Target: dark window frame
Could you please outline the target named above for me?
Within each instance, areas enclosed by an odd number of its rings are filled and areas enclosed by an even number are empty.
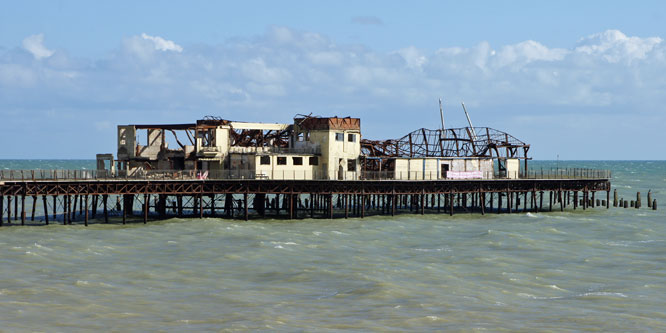
[[[309,157],[309,165],[314,166],[315,166],[319,165],[319,161],[317,156],[311,156],[313,157]],[[314,164],[313,162],[314,160]]]
[[[279,156],[278,155],[276,164],[279,165],[287,165],[287,157],[283,156]]]
[[[356,169],[357,163],[356,159],[348,159],[347,162],[347,171],[354,171],[355,173]]]
[[[292,165],[296,165],[301,166],[303,165],[303,158],[301,157],[292,157]]]
[[[335,133],[335,141],[342,142],[344,142],[344,133]]]
[[[260,165],[270,165],[271,163],[271,157],[267,155],[263,155],[265,156],[260,156]]]

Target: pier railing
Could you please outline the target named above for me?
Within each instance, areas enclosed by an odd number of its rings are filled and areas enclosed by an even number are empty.
[[[373,171],[345,172],[337,173],[330,178],[326,172],[312,170],[273,170],[256,172],[255,170],[210,170],[206,171],[196,170],[138,170],[131,173],[124,171],[113,172],[106,170],[83,170],[0,170],[0,181],[54,180],[195,180],[218,179],[263,179],[286,180],[320,180],[324,179],[351,180],[442,180],[461,179],[443,175],[436,171]],[[510,173],[497,171],[477,172],[471,177],[464,179],[611,179],[611,172],[607,170],[601,170],[578,168],[551,168],[547,169],[537,169]]]

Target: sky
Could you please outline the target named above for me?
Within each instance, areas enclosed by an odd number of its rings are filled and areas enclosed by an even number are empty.
[[[531,145],[530,156],[540,160],[605,159],[666,159],[666,103],[666,1],[410,1],[180,1],[0,1],[0,159],[25,158],[37,159],[68,158],[94,159],[96,153],[116,153],[116,125],[136,123],[184,123],[212,115],[232,120],[290,123],[295,114],[360,117],[364,139],[395,139],[422,127],[435,129],[440,127],[438,99],[443,98],[446,127],[468,126],[460,103],[464,101],[474,126],[500,129]]]

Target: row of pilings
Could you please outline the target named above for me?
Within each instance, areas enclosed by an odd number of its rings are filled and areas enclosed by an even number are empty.
[[[111,216],[115,223],[121,222],[125,224],[128,220],[137,221],[160,220],[174,217],[189,218],[215,217],[247,220],[251,218],[335,218],[364,217],[369,215],[424,214],[444,213],[450,215],[457,213],[497,213],[537,212],[558,210],[563,211],[567,208],[582,209],[610,206],[610,191],[605,191],[606,199],[596,198],[596,191],[532,191],[480,192],[469,193],[373,194],[347,193],[239,193],[182,195],[150,194],[92,195],[78,194],[74,195],[10,196],[0,197],[0,225],[19,222],[25,225],[29,211],[31,221],[39,221],[45,224],[56,221],[68,224],[82,220],[86,226],[90,220],[109,222]],[[627,201],[619,197],[614,191],[613,207],[627,207]],[[648,192],[648,206],[656,210],[657,204]],[[639,193],[633,206],[637,208],[641,206]]]

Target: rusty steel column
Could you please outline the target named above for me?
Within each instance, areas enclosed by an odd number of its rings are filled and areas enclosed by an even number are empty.
[[[31,209],[31,221],[34,221],[35,217],[36,206],[37,196],[35,195],[32,196],[33,200],[33,201]]]
[[[25,223],[26,214],[25,209],[25,195],[24,193],[21,197],[21,225],[24,225]]]
[[[12,197],[10,194],[7,198],[7,223],[10,224],[11,224],[11,201]]]
[[[479,202],[482,216],[483,215],[485,215],[485,193],[480,189],[478,194],[479,198]]]
[[[84,225],[87,226],[88,226],[89,214],[88,205],[89,199],[89,195],[86,194],[85,197],[85,206],[84,221]]]
[[[453,216],[454,210],[454,197],[453,192],[450,192],[449,195],[449,215],[452,216]]]
[[[48,225],[49,225],[48,211],[47,203],[47,199],[46,195],[43,195],[42,198],[44,208],[44,212],[45,224]],[[0,214],[0,222],[1,224],[2,215],[1,212]],[[3,210],[1,209],[0,209],[0,212]]]
[[[148,220],[148,216],[149,206],[150,195],[148,194],[144,194],[143,217],[143,223],[146,224]]]
[[[108,211],[107,207],[108,201],[108,194],[104,194],[103,197],[103,206],[104,222],[107,223],[108,223]]]
[[[0,197],[0,226],[4,225],[3,224],[4,212],[4,198],[1,194]]]

